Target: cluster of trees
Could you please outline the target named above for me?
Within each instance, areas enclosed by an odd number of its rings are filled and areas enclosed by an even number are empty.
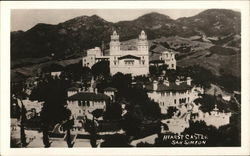
[[[67,100],[67,91],[66,91],[69,86],[69,82],[66,80],[60,79],[54,78],[56,79],[50,79],[45,82],[41,96],[41,100],[44,101],[43,107],[41,111],[41,126],[43,133],[43,142],[45,146],[46,147],[50,147],[49,132],[56,124],[60,123],[64,123],[68,126],[64,128],[67,130],[67,141],[68,147],[72,147],[73,146],[70,140],[68,140],[70,135],[70,129],[72,125],[67,124],[65,123],[70,121],[71,114],[70,110],[66,108]]]
[[[119,120],[123,117],[121,116],[122,114],[122,109],[120,104],[116,102],[113,102],[111,103],[106,106],[106,110],[103,117],[105,121],[106,120]]]
[[[38,85],[32,92],[31,97],[30,95],[31,100],[35,100],[44,101],[44,103],[41,111],[40,122],[41,129],[43,133],[43,142],[45,147],[50,147],[51,141],[50,143],[49,136],[49,131],[53,129],[55,125],[59,123],[63,124],[64,130],[67,131],[67,135],[66,139],[68,146],[69,147],[73,147],[73,145],[70,136],[70,129],[72,125],[73,124],[71,118],[70,120],[71,115],[71,111],[70,110],[66,108],[67,96],[67,91],[66,91],[69,86],[70,82],[68,80],[56,78],[48,77],[42,81],[38,83]],[[27,122],[25,118],[25,108],[22,103],[22,107],[20,112],[21,124],[21,141],[24,147],[25,146],[27,145],[26,140],[25,129],[24,127]],[[23,94],[25,93],[23,86],[17,85],[12,89],[12,95],[21,101],[21,103],[24,96]],[[17,83],[20,84],[24,84],[22,83]]]
[[[87,79],[91,78],[91,76],[94,76],[95,78],[99,77],[106,78],[110,76],[109,61],[101,61],[95,64],[90,68],[89,67],[85,67],[82,65],[82,61],[78,61],[80,62],[74,64],[70,64],[64,67],[64,66],[57,64],[52,64],[48,66],[43,67],[42,70],[43,73],[46,73],[57,70],[58,71],[62,71],[61,76],[59,77],[68,79],[71,81],[83,81]]]
[[[149,67],[149,71],[150,75],[155,76],[159,76],[163,74],[163,71],[167,71],[168,70],[168,66],[166,65],[162,65],[160,66],[151,66]]]
[[[205,122],[203,121],[198,121],[194,122],[190,121],[190,127],[186,129],[183,133],[186,134],[195,134],[195,133],[207,135],[208,138],[207,143],[207,144],[203,146],[239,146],[241,145],[240,140],[240,127],[237,127],[237,125],[227,124],[229,125],[222,126],[217,129],[215,127],[211,126],[207,126]]]
[[[230,74],[224,73],[225,72],[220,72],[220,76],[218,76],[214,75],[211,71],[200,66],[196,65],[185,67],[179,67],[178,66],[176,70],[168,70],[166,65],[163,65],[158,67],[154,66],[150,66],[150,76],[153,77],[163,76],[167,76],[170,82],[174,82],[175,81],[177,77],[190,77],[193,79],[193,83],[197,85],[200,85],[206,88],[209,88],[211,83],[215,83],[225,88],[227,91],[232,92],[235,90],[240,90],[241,88],[241,79]]]
[[[122,128],[126,131],[127,135],[132,136],[140,135],[142,132],[143,122],[148,121],[153,121],[158,120],[161,116],[159,105],[148,98],[146,90],[141,87],[131,85],[132,81],[132,77],[128,74],[124,75],[123,73],[116,73],[115,75],[99,81],[97,85],[98,91],[102,91],[105,88],[109,86],[116,88],[117,92],[115,98],[116,102],[109,105],[107,105],[107,109],[104,115],[104,119],[111,120],[117,120],[121,119],[121,112],[122,114],[121,104],[125,104],[127,112],[125,116],[123,116],[122,121]],[[134,81],[147,82],[150,80],[146,77],[140,76],[142,77],[134,77]]]
[[[161,119],[161,115],[159,105],[148,98],[146,90],[140,87],[132,86],[132,78],[130,74],[125,75],[121,73],[118,73],[111,77],[109,73],[109,65],[107,61],[102,61],[95,64],[91,69],[87,67],[82,67],[81,63],[69,65],[64,68],[60,78],[54,78],[48,77],[39,82],[37,87],[32,92],[30,96],[31,100],[45,101],[41,114],[41,126],[43,133],[43,140],[45,147],[50,147],[49,132],[57,123],[64,123],[64,128],[67,132],[67,136],[71,136],[70,135],[70,128],[72,125],[70,118],[71,114],[70,110],[66,109],[67,92],[66,91],[72,81],[84,80],[89,81],[88,77],[94,76],[98,80],[97,85],[98,91],[102,92],[104,88],[111,86],[117,89],[116,102],[107,105],[107,111],[103,114],[105,120],[122,120],[122,126],[128,136],[133,137],[140,136],[147,129],[145,123],[152,123],[155,130],[148,133],[153,133],[158,132],[160,125],[156,123]],[[209,84],[215,80],[213,74],[209,71],[199,66],[193,66],[181,68],[180,67],[175,70],[167,70],[167,66],[151,67],[150,72],[151,76],[159,76],[163,74],[168,76],[170,82],[174,82],[176,78],[182,76],[186,77],[188,76],[192,77],[194,83],[205,87],[209,87]],[[211,111],[214,107],[215,99],[220,110],[229,111],[228,109],[235,109],[239,110],[236,103],[229,104],[231,108],[228,108],[223,100],[214,98],[214,97],[205,94],[204,97],[195,101],[202,104],[201,109],[205,112]],[[26,95],[23,95],[23,86],[21,86],[12,89],[12,93],[21,99]],[[145,83],[149,82],[149,77],[135,77],[134,80],[140,82]],[[121,103],[125,102],[127,112],[123,119],[121,115],[122,114]],[[171,108],[170,107],[167,118],[170,118],[176,110]],[[73,146],[70,137],[67,137],[67,141],[69,147]],[[21,133],[24,137],[24,126]],[[93,138],[95,138],[95,133],[93,133]],[[187,129],[185,133],[189,132]],[[212,131],[214,129],[208,129]],[[194,125],[194,127],[198,125]]]
[[[240,104],[239,106],[233,97],[230,101],[224,101],[221,95],[216,96],[205,94],[201,96],[203,97],[194,100],[194,101],[197,105],[198,103],[202,105],[201,106],[200,109],[204,112],[209,112],[213,110],[216,104],[220,112],[236,112],[236,113],[240,112]]]
[[[144,126],[143,122],[148,121],[155,121],[159,119],[161,115],[159,105],[148,98],[146,90],[140,87],[131,86],[131,84],[132,80],[131,75],[125,75],[121,73],[116,73],[112,78],[112,85],[118,90],[117,97],[117,101],[125,101],[127,102],[126,107],[127,113],[124,117],[123,124],[123,128],[128,136],[137,136],[141,134],[143,129],[142,127]],[[144,78],[137,78],[140,80],[144,80]]]
[[[221,73],[221,76],[220,76],[216,78],[216,82],[220,85],[224,87],[224,90],[225,88],[228,92],[232,92],[236,90],[239,91],[241,90],[241,78],[233,76],[233,75],[225,73]]]
[[[20,120],[20,139],[21,143],[20,146],[22,147],[26,147],[28,143],[26,141],[25,127],[24,125],[27,120],[26,117],[26,112],[27,112],[22,101],[24,99],[28,96],[27,95],[25,91],[26,86],[25,83],[25,79],[19,79],[21,80],[17,83],[12,83],[11,86],[11,98],[10,96],[11,101],[10,105],[11,111],[11,116],[12,118],[16,118]],[[15,142],[11,142],[11,146],[18,146]],[[21,103],[21,107],[18,105],[18,101],[22,102]]]
[[[197,65],[185,67],[177,67],[177,69],[175,70],[169,70],[167,69],[167,65],[162,65],[157,67],[155,66],[151,66],[150,69],[150,73],[151,77],[166,76],[167,76],[170,82],[174,82],[175,81],[177,77],[190,77],[193,79],[193,83],[206,87],[210,87],[210,83],[213,82],[214,82],[215,77],[212,73],[212,72],[202,67]]]

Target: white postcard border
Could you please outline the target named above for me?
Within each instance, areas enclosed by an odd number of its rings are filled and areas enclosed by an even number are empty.
[[[1,118],[1,136],[0,141],[1,155],[228,155],[249,154],[249,109],[250,105],[249,94],[249,82],[250,78],[249,73],[249,19],[249,1],[153,1],[92,1],[76,1],[72,2],[66,1],[23,1],[9,2],[5,1],[0,3],[1,7],[1,42],[0,46],[1,50],[0,60],[1,66],[0,70],[1,82],[0,88],[1,90],[1,107],[0,112]],[[10,41],[10,17],[11,9],[91,9],[96,9],[196,9],[221,8],[234,9],[238,9],[241,11],[242,23],[242,33],[241,35],[242,47],[241,51],[242,55],[241,63],[242,93],[242,105],[241,112],[242,116],[241,120],[242,140],[242,147],[211,147],[207,148],[193,147],[181,147],[175,148],[171,147],[159,148],[70,148],[18,148],[20,149],[10,148],[10,111],[9,107],[10,99]]]

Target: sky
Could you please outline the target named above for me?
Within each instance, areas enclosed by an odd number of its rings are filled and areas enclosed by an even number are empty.
[[[203,9],[128,9],[118,9],[120,10],[112,9],[15,9],[11,10],[11,31],[15,31],[20,30],[26,31],[34,26],[39,23],[53,24],[57,24],[66,21],[75,17],[81,16],[85,15],[90,16],[95,14],[106,20],[110,22],[115,22],[127,20],[132,20],[137,18],[147,13],[154,12],[156,12],[170,16],[172,19],[176,19],[182,17],[189,17],[197,14],[205,10]]]

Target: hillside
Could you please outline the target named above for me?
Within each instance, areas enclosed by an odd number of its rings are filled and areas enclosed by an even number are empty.
[[[198,64],[212,71],[218,76],[221,71],[232,74],[238,77],[240,76],[240,52],[241,48],[240,19],[241,21],[240,13],[231,10],[215,9],[211,9],[202,12],[195,16],[173,20],[168,16],[154,12],[146,14],[131,21],[122,21],[115,23],[109,22],[96,15],[90,16],[82,16],[54,25],[40,23],[29,30],[25,32],[21,31],[11,32],[11,63],[12,73],[17,71],[34,75],[39,67],[45,64],[53,62],[57,62],[64,64],[74,63],[80,60],[83,55],[85,55],[87,49],[92,48],[96,46],[100,46],[103,40],[107,51],[109,48],[110,35],[114,29],[119,33],[123,48],[131,49],[135,48],[135,40],[142,29],[146,32],[150,41],[150,59],[156,59],[159,55],[159,53],[167,49],[171,49],[177,52],[178,65],[183,66]],[[55,55],[53,60],[51,57],[52,52]]]

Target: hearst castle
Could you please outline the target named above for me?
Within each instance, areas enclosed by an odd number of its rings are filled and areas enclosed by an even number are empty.
[[[143,87],[147,92],[148,97],[152,100],[158,103],[162,114],[167,114],[168,107],[173,107],[177,109],[177,111],[172,118],[163,120],[161,120],[162,124],[168,126],[168,132],[176,133],[180,133],[184,131],[184,129],[189,127],[189,120],[201,121],[205,121],[207,125],[212,125],[218,128],[229,123],[231,113],[220,112],[216,106],[213,111],[209,113],[204,113],[199,109],[201,105],[193,103],[195,99],[199,98],[200,94],[204,94],[204,90],[202,87],[196,86],[192,83],[192,79],[188,77],[180,79],[178,77],[175,82],[170,82],[167,77],[167,75],[164,77],[159,77],[155,79],[151,79],[149,83],[143,85]],[[82,62],[84,66],[92,67],[96,63],[104,60],[110,62],[110,69],[111,75],[121,72],[125,74],[131,74],[132,76],[145,75],[149,75],[149,66],[153,65],[157,66],[165,64],[171,69],[175,70],[176,66],[175,53],[167,51],[162,52],[158,60],[152,61],[149,62],[149,45],[146,33],[142,30],[137,41],[137,50],[121,50],[119,36],[115,30],[111,36],[110,49],[109,55],[104,55],[99,47],[96,47],[87,51],[87,56],[83,57]],[[117,93],[117,89],[110,86],[104,89],[104,92],[100,93],[96,87],[96,81],[92,78],[90,87],[83,90],[81,88],[75,87],[68,88],[67,107],[71,110],[74,121],[73,131],[77,133],[87,133],[84,128],[83,124],[86,119],[93,119],[92,112],[98,109],[105,112],[108,104],[112,101],[114,101]],[[37,101],[32,102],[28,101],[24,101],[25,108],[34,108],[38,114],[41,110],[42,104]],[[115,131],[111,131],[103,132],[103,134],[124,133],[123,129],[118,129]],[[63,133],[62,127],[59,126],[52,131],[62,133]],[[126,114],[126,109],[124,104],[121,104],[122,110],[122,116]],[[51,75],[58,75],[60,72],[53,73],[52,71]],[[192,119],[191,115],[195,115],[195,118]],[[163,133],[167,130],[163,128],[162,131]],[[102,116],[97,119],[98,120],[102,120]],[[21,105],[20,101],[18,104]]]
[[[104,56],[104,55],[99,47],[95,47],[94,49],[89,49],[87,52],[87,56],[82,59],[83,66],[87,66],[91,68],[94,64],[100,61],[104,60],[108,60],[110,63],[110,70],[112,76],[118,72],[121,72],[125,74],[131,74],[132,76],[143,75],[148,75],[149,73],[149,44],[147,40],[147,36],[145,32],[141,31],[137,41],[137,49],[135,50],[121,50],[121,44],[119,40],[119,36],[115,30],[111,36],[110,47],[110,52],[108,56]],[[161,62],[168,65],[169,69],[176,69],[176,62],[175,57],[173,52],[169,52],[165,51],[167,52],[163,52],[161,57],[160,58],[160,62]]]

